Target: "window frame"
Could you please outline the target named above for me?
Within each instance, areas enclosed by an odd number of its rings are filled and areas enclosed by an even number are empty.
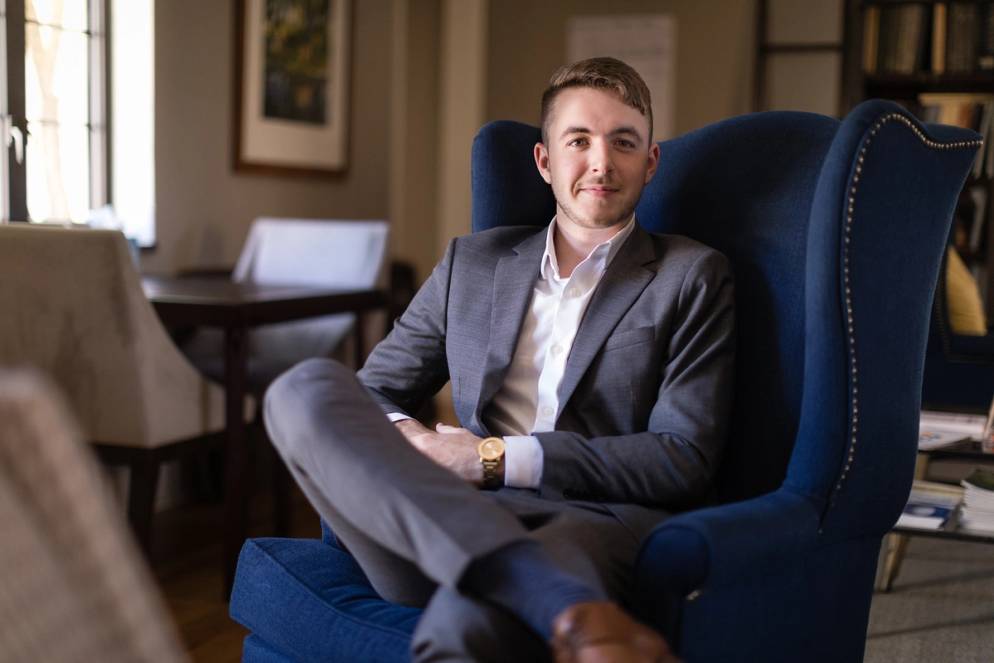
[[[5,42],[0,48],[0,71],[5,73],[0,89],[0,116],[0,141],[6,154],[6,172],[2,172],[4,194],[0,203],[1,222],[22,222],[68,224],[70,219],[31,221],[28,215],[27,192],[27,144],[31,139],[27,128],[25,63],[26,35],[26,5],[29,0],[0,0],[0,9],[4,22],[0,37]],[[89,209],[97,209],[111,200],[111,155],[110,52],[110,0],[87,0],[87,27],[85,32],[89,38],[88,122],[90,174]],[[18,130],[22,136],[21,159],[19,164],[13,136]]]

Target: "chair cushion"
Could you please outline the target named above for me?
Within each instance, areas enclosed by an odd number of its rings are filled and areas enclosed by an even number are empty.
[[[949,247],[947,251],[946,274],[946,291],[949,321],[954,333],[964,335],[983,336],[987,334],[987,323],[977,282],[953,247]]]
[[[243,663],[294,663],[294,659],[288,657],[288,655],[278,650],[257,635],[250,635],[244,639],[241,661]]]
[[[378,596],[351,555],[336,546],[317,540],[259,538],[246,541],[240,555],[230,606],[230,616],[266,642],[268,647],[298,661],[400,661],[409,659],[410,638],[420,614],[420,609],[391,604]]]

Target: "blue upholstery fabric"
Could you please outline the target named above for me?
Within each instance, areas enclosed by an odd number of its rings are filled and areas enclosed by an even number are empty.
[[[676,515],[647,537],[637,563],[637,608],[668,637],[687,661],[850,661],[861,659],[879,540],[897,519],[910,488],[917,441],[917,423],[930,303],[955,201],[976,151],[966,144],[943,150],[926,141],[965,143],[978,137],[969,131],[939,126],[924,127],[891,102],[871,101],[858,106],[843,122],[807,113],[775,112],[733,118],[661,144],[661,169],[644,193],[636,215],[648,230],[684,234],[716,247],[730,258],[736,277],[738,353],[732,432],[717,478],[720,505]],[[482,129],[473,146],[473,230],[509,224],[546,225],[554,213],[554,199],[532,164],[532,146],[540,138],[537,127],[499,121]],[[273,644],[284,632],[316,633],[329,619],[304,613],[270,633],[248,623],[248,613],[263,609],[241,601],[242,622]],[[343,638],[383,639],[370,624]],[[326,653],[325,660],[345,660]]]
[[[247,540],[240,555],[229,609],[231,616],[259,637],[262,645],[295,661],[401,661],[407,659],[410,636],[417,621],[419,610],[391,604],[379,598],[352,557],[336,545],[326,541],[267,538]]]
[[[257,635],[251,634],[243,641],[242,659],[242,663],[295,663],[295,661],[286,654],[274,648]]]

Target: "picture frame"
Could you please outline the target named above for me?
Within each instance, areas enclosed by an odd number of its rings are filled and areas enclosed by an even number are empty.
[[[236,172],[315,177],[338,177],[348,172],[352,10],[351,0],[235,0],[234,145],[234,168]]]

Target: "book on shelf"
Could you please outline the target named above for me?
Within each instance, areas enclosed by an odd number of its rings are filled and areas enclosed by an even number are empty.
[[[866,8],[864,15],[863,38],[863,68],[866,73],[875,73],[877,68],[877,58],[879,35],[880,6],[871,5]]]
[[[919,529],[940,529],[953,515],[963,499],[964,489],[956,486],[920,480],[915,480],[907,503],[895,526]]]
[[[986,71],[994,71],[994,2],[985,2],[981,8],[981,16],[979,42],[979,47],[977,59],[977,65],[979,70]]]
[[[959,0],[947,2],[876,2],[865,5],[863,12],[863,71],[867,74],[889,74],[906,75],[927,71],[936,74],[965,74],[994,71],[994,2],[988,0],[984,2]]]
[[[961,482],[964,490],[962,507],[959,522],[964,528],[989,532],[994,532],[994,471],[986,469],[977,468]]]
[[[945,3],[937,3],[933,8],[932,36],[931,53],[931,69],[934,74],[943,74],[945,70],[946,39],[947,33],[947,7]]]
[[[972,2],[952,2],[948,4],[945,67],[946,73],[972,73],[977,67],[979,34],[978,25],[980,18],[979,5]]]
[[[973,213],[968,235],[967,240],[967,248],[974,257],[979,254],[983,244],[987,206],[988,192],[987,188],[983,186],[971,186],[968,191],[973,207]]]
[[[914,501],[909,501],[905,507],[896,524],[897,527],[906,527],[920,529],[940,529],[949,519],[954,511],[953,507],[938,506]]]
[[[881,7],[879,47],[877,64],[880,71],[884,73],[910,74],[921,68],[924,52],[927,14],[926,6],[922,4],[907,4],[905,5],[890,5]]]
[[[984,152],[989,145],[992,134],[992,119],[994,119],[994,99],[983,103],[980,119],[977,130],[984,140],[984,145],[979,152],[973,168],[972,175],[975,179],[984,176],[985,155]]]

